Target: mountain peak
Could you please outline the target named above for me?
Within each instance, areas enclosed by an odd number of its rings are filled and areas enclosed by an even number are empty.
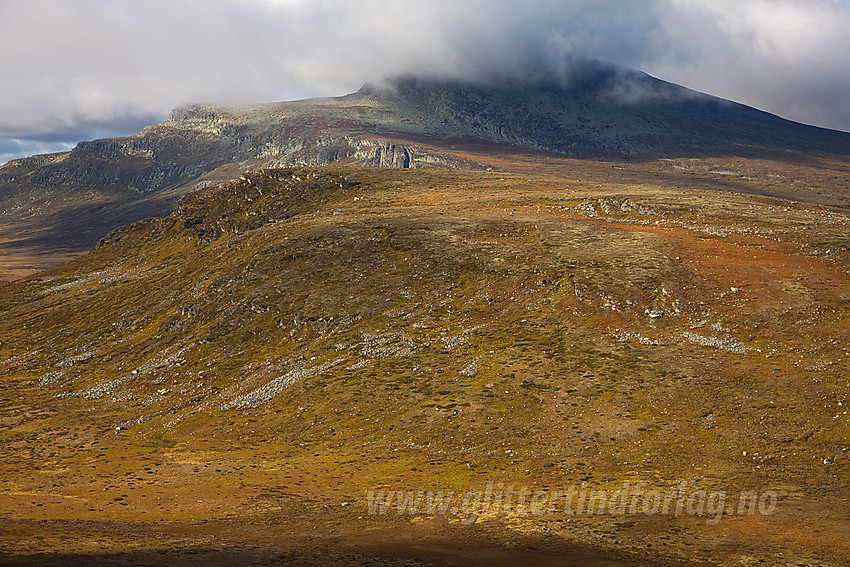
[[[375,101],[381,108],[383,126],[401,131],[445,138],[470,138],[575,156],[644,158],[711,155],[731,155],[796,151],[850,154],[850,135],[795,123],[749,107],[702,93],[658,79],[642,72],[598,61],[581,60],[555,75],[530,72],[527,77],[501,80],[460,80],[404,75],[388,79],[384,84],[367,85],[346,99],[350,101]]]
[[[378,83],[366,83],[355,95],[368,95],[390,99],[424,91],[458,92],[462,93],[471,91],[492,92],[506,91],[516,93],[539,91],[553,91],[594,93],[603,96],[609,96],[615,99],[627,89],[644,91],[653,97],[678,98],[704,97],[713,98],[680,86],[660,80],[641,71],[598,60],[584,59],[574,59],[555,72],[543,68],[528,70],[522,75],[457,78],[446,78],[405,74],[389,77]]]

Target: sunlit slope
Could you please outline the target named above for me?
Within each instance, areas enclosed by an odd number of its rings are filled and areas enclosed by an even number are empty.
[[[329,167],[265,170],[190,194],[168,217],[145,220],[112,232],[95,251],[51,271],[2,287],[0,334],[4,416],[1,501],[7,518],[188,522],[200,519],[265,517],[280,524],[295,501],[306,510],[347,505],[339,522],[396,522],[401,530],[413,520],[405,516],[371,517],[366,510],[365,491],[378,489],[477,488],[496,481],[556,490],[573,485],[613,491],[641,481],[665,490],[685,482],[708,491],[775,490],[780,500],[773,516],[732,515],[711,526],[698,516],[500,516],[480,519],[482,529],[507,529],[519,538],[533,533],[671,560],[695,558],[692,544],[729,563],[743,553],[768,559],[779,545],[794,558],[846,558],[847,491],[848,315],[847,214],[813,205],[621,178],[601,184],[577,181],[607,176],[610,165],[566,163],[561,171],[535,175]],[[20,550],[18,540],[3,540],[7,550]]]

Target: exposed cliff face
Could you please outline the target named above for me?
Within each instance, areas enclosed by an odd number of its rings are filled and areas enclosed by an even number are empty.
[[[376,153],[377,165],[381,167],[409,168],[413,166],[413,158],[409,150],[403,146],[397,146],[394,144],[386,143],[379,147]]]
[[[11,185],[25,183],[35,188],[49,189],[62,186],[79,189],[104,189],[129,190],[139,193],[173,188],[187,182],[223,162],[222,158],[209,151],[209,147],[191,145],[189,140],[174,136],[168,137],[148,136],[143,134],[138,136],[82,142],[69,152],[53,155],[53,159],[45,160],[39,157],[18,160],[9,164],[0,171],[0,191]]]
[[[0,186],[26,183],[39,189],[66,186],[78,188],[127,189],[139,193],[154,192],[178,187],[224,164],[239,162],[251,169],[262,166],[325,165],[340,160],[353,160],[362,165],[407,168],[416,167],[413,149],[378,137],[348,135],[354,127],[331,126],[322,131],[316,123],[321,117],[307,116],[308,127],[290,123],[284,118],[278,121],[264,109],[259,112],[241,108],[241,115],[210,105],[193,105],[175,110],[166,122],[147,128],[137,136],[82,142],[68,153],[30,158],[10,163],[0,174]]]

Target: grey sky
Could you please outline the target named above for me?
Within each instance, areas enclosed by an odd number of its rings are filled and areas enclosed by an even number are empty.
[[[640,69],[660,78],[747,104],[799,121],[850,131],[850,4],[841,0],[378,0],[0,0],[0,163],[17,156],[64,149],[79,140],[136,133],[143,126],[163,119],[170,109],[185,101],[258,102],[343,94],[388,75],[412,73],[453,77],[511,77],[532,68],[556,70],[571,55],[593,57]]]

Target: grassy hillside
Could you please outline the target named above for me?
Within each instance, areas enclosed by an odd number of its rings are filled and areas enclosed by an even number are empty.
[[[1,564],[107,561],[193,563],[301,561],[307,564],[425,564],[559,561],[563,564],[842,564],[848,556],[848,331],[850,318],[847,210],[753,194],[794,192],[793,179],[805,179],[809,200],[847,197],[833,178],[847,171],[747,161],[625,163],[561,160],[493,153],[487,157],[501,172],[398,170],[349,167],[267,169],[189,194],[170,216],[144,220],[114,231],[93,252],[0,289],[0,371],[3,377],[0,483]],[[670,494],[725,493],[730,512],[600,513],[566,513],[566,490],[604,492],[607,498],[637,490]],[[457,513],[410,514],[374,508],[377,491],[455,490]],[[554,513],[532,514],[530,495],[523,508],[465,506],[461,496],[484,490],[512,487],[553,497]],[[775,494],[773,513],[737,514],[740,493]]]

